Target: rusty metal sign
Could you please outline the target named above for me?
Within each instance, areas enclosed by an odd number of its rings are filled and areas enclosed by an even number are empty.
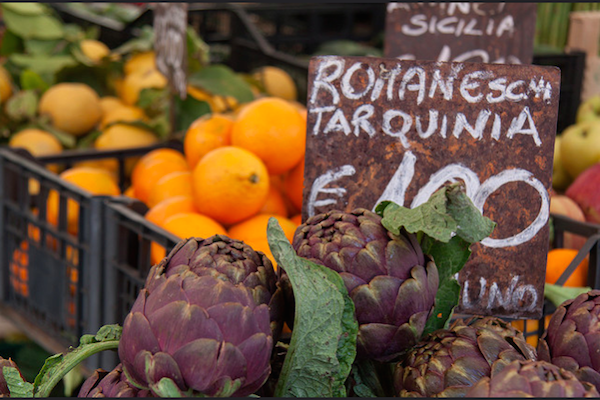
[[[385,57],[415,60],[520,64],[532,64],[537,3],[483,3],[465,2],[463,3],[388,3],[384,53]]]
[[[381,201],[390,200],[407,207],[414,207],[426,201],[432,193],[448,181],[464,180],[469,197],[485,214],[499,224],[492,236],[473,246],[473,256],[458,277],[462,287],[459,312],[514,317],[541,317],[548,240],[549,197],[560,85],[560,71],[554,67],[468,63],[451,63],[358,57],[323,56],[311,59],[309,70],[307,136],[303,200],[303,218],[333,209],[350,210],[359,207],[373,209]]]
[[[187,86],[186,82],[187,68],[187,35],[186,31],[188,24],[187,10],[189,5],[185,3],[168,2],[170,3],[156,3],[154,11],[154,24],[155,40],[156,62],[158,70],[167,77],[171,89],[174,93],[178,93],[181,99],[185,99],[187,95]]]

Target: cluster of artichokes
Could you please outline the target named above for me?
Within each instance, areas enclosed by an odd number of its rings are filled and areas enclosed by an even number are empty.
[[[593,291],[565,303],[555,312],[537,350],[527,343],[522,333],[503,320],[493,317],[474,317],[454,320],[450,326],[422,337],[426,322],[433,310],[439,283],[438,271],[434,261],[424,254],[415,236],[402,230],[397,236],[384,228],[378,215],[365,209],[357,209],[352,212],[333,211],[311,217],[297,229],[292,245],[298,255],[338,272],[354,304],[358,324],[357,359],[392,367],[395,395],[402,397],[600,397],[600,291]],[[282,265],[277,274],[268,258],[240,241],[217,235],[207,239],[193,238],[182,241],[166,258],[152,268],[145,284],[124,323],[118,352],[121,363],[111,372],[98,370],[82,386],[79,397],[159,397],[166,387],[174,388],[180,396],[247,396],[265,389],[273,365],[282,364],[273,354],[285,320],[293,324],[294,296]],[[0,378],[0,395],[8,395],[6,383]]]

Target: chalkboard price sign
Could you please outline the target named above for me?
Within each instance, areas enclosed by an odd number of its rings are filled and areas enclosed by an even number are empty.
[[[461,3],[388,3],[384,56],[403,59],[466,62],[521,64],[531,64],[533,55],[533,41],[536,22],[537,3],[478,3],[465,2]]]
[[[461,180],[465,182],[467,193],[479,210],[499,224],[492,236],[473,246],[473,256],[458,278],[463,287],[459,307],[461,312],[507,316],[536,317],[541,315],[548,238],[549,200],[560,81],[559,69],[552,67],[470,63],[452,63],[357,57],[324,56],[312,58],[309,69],[308,114],[303,218],[333,209],[350,210],[359,207],[373,209],[381,201],[390,200],[407,207],[417,207],[446,182]]]

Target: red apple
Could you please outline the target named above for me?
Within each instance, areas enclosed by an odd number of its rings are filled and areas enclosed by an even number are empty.
[[[599,163],[592,166],[579,175],[566,191],[566,195],[577,203],[585,215],[586,221],[594,223],[600,223],[600,163]]]
[[[555,195],[551,195],[550,210],[551,213],[568,217],[577,221],[585,222],[585,217],[583,212],[576,202],[567,196],[554,194]],[[586,238],[582,236],[565,232],[564,236],[563,247],[564,248],[580,250],[586,242]]]

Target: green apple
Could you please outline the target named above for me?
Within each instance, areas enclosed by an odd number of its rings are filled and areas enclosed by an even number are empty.
[[[560,148],[561,136],[556,136],[555,142],[553,164],[552,187],[559,191],[564,191],[570,184],[572,180],[563,166],[562,161],[560,155]]]
[[[567,173],[574,179],[588,168],[595,164],[600,162],[600,119],[575,124],[569,127],[562,133],[562,137],[560,141],[560,161]]]
[[[579,106],[578,111],[576,117],[576,123],[598,119],[600,118],[600,95],[596,95],[591,97],[584,102]]]

